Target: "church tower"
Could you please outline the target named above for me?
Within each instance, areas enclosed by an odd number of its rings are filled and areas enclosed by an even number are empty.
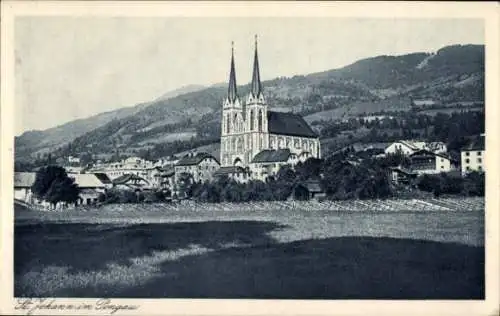
[[[220,161],[223,166],[238,165],[244,163],[244,149],[245,147],[243,134],[245,133],[245,127],[243,115],[243,105],[238,96],[236,78],[234,58],[234,43],[232,43],[228,91],[227,96],[223,103],[222,119],[221,126],[221,138]]]
[[[259,66],[257,42],[257,35],[255,35],[255,47],[252,80],[249,94],[247,98],[245,109],[246,122],[245,127],[246,132],[245,137],[245,164],[249,164],[254,156],[262,150],[268,148],[269,140],[267,118],[267,104],[263,94]]]

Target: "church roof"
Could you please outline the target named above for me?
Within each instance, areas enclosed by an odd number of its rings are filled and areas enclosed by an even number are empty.
[[[274,134],[280,134],[284,135],[305,137],[314,138],[319,137],[311,128],[307,123],[300,115],[292,113],[268,111],[268,129],[269,133]]]
[[[252,162],[253,163],[276,162],[286,162],[290,156],[291,154],[290,150],[288,149],[280,149],[276,150],[263,150],[253,157]]]

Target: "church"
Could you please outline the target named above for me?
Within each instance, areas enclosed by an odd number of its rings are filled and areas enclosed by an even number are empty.
[[[303,161],[310,157],[320,158],[321,153],[319,140],[318,136],[301,116],[293,113],[270,111],[263,92],[260,75],[256,36],[252,78],[250,91],[245,100],[240,99],[237,89],[235,65],[234,60],[234,47],[232,47],[229,78],[229,83],[227,96],[223,102],[221,136],[220,162],[223,167],[235,166],[242,167],[251,167],[257,157],[262,163],[262,157],[283,157],[284,151],[292,156],[292,160]],[[290,162],[290,157],[285,158]]]

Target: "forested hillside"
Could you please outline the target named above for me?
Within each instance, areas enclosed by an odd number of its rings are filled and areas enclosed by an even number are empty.
[[[282,77],[263,82],[265,94],[270,107],[284,111],[294,111],[308,117],[310,122],[315,120],[314,115],[328,120],[343,119],[364,114],[397,111],[410,111],[412,99],[434,99],[446,104],[467,101],[484,101],[484,45],[457,45],[443,48],[434,53],[416,53],[400,56],[381,56],[361,60],[342,68],[313,74],[288,78]],[[126,112],[115,113],[115,117],[106,121],[89,118],[83,123],[94,128],[84,133],[67,133],[65,129],[28,133],[16,138],[16,159],[25,160],[44,157],[49,150],[57,157],[70,154],[79,155],[87,153],[106,159],[118,158],[122,155],[139,154],[157,158],[169,152],[182,151],[194,147],[218,142],[221,104],[226,94],[226,87],[218,85],[171,97],[158,99],[142,106],[131,108]],[[240,96],[244,97],[248,91],[248,85],[238,87]],[[42,142],[48,135],[52,142],[46,145]],[[314,128],[322,128],[321,123]],[[59,138],[53,134],[60,134]]]

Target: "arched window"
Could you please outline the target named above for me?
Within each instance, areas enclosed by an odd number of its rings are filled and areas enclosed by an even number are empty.
[[[241,137],[238,138],[237,149],[238,153],[244,152],[243,151],[243,138]]]
[[[228,114],[226,117],[226,126],[227,132],[229,135],[230,131],[230,118]]]
[[[254,111],[252,110],[250,110],[250,130],[253,131],[254,129]]]
[[[258,131],[262,131],[263,130],[262,126],[263,118],[263,111],[260,111],[260,114],[258,116]]]
[[[226,133],[228,132],[227,123],[226,117],[228,116],[224,115],[223,118],[222,129],[223,127],[223,132]]]
[[[237,114],[234,114],[233,121],[233,132],[238,132],[238,125]]]

